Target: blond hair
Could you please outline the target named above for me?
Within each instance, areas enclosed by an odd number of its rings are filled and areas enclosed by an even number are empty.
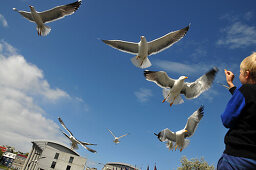
[[[240,65],[240,69],[244,71],[249,71],[250,73],[251,78],[255,80],[256,80],[256,52],[254,52],[249,56],[247,57],[242,61]]]

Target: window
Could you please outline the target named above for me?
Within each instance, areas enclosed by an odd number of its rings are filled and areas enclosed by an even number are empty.
[[[70,163],[72,163],[74,159],[74,157],[70,157],[69,162]]]
[[[59,153],[56,153],[54,157],[54,159],[58,159],[59,155]]]
[[[52,167],[54,170],[56,163],[54,160],[51,165],[51,169]]]
[[[69,166],[68,164],[66,170],[70,170],[71,168],[70,164]]]

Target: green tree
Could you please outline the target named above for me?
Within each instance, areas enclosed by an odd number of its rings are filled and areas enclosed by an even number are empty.
[[[188,157],[184,156],[183,156],[180,162],[181,162],[181,167],[178,167],[178,170],[214,170],[214,166],[212,165],[210,165],[204,160],[203,156],[200,160],[196,158],[192,158],[191,161],[186,158]]]
[[[2,157],[3,153],[1,149],[0,150],[0,160]]]

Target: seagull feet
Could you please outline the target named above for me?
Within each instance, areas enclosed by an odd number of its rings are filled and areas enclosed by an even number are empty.
[[[166,97],[162,102],[163,103],[166,101]]]
[[[177,144],[175,147],[175,152],[178,146]]]
[[[172,103],[174,102],[170,103],[170,107],[174,104]]]
[[[140,57],[141,56],[136,56],[137,61]]]

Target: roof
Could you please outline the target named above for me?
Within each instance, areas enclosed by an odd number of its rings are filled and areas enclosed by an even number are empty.
[[[68,147],[63,144],[57,143],[59,142],[51,141],[33,141],[32,143],[36,144],[41,150],[44,150],[45,146],[51,144],[57,145],[62,147],[68,150],[73,154],[77,156],[80,156],[76,151],[72,150]]]
[[[135,169],[137,167],[135,167],[131,165],[126,163],[114,162],[110,162],[105,165],[109,165],[116,166],[114,165],[124,166]]]
[[[28,158],[27,157],[26,155],[18,154],[16,155],[24,158]]]

